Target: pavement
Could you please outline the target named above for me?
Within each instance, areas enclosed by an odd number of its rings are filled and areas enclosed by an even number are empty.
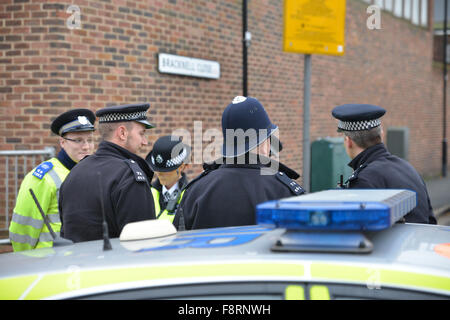
[[[434,213],[438,220],[438,224],[445,225],[450,225],[450,177],[448,174],[447,177],[443,177],[427,180],[424,182],[426,183]]]

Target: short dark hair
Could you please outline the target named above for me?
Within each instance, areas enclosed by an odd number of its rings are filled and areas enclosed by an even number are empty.
[[[131,122],[129,121],[126,121],[122,122],[109,122],[99,123],[98,127],[100,136],[101,136],[102,140],[109,140],[111,137],[113,132],[121,125],[124,125],[129,131],[131,128]]]
[[[382,130],[381,125],[376,127],[369,130],[353,131],[344,131],[344,134],[357,144],[360,148],[366,149],[374,145],[378,144],[382,142],[382,136],[381,138]]]

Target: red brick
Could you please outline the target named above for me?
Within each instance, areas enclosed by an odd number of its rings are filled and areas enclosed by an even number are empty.
[[[58,146],[55,137],[50,136],[49,123],[56,114],[72,108],[85,107],[97,109],[109,104],[148,100],[151,104],[149,115],[158,126],[149,133],[153,140],[175,128],[185,128],[193,132],[193,121],[203,121],[203,130],[220,127],[221,112],[233,97],[242,93],[241,1],[212,1],[202,0],[171,3],[142,0],[105,3],[99,0],[75,2],[81,7],[82,30],[68,30],[65,25],[67,2],[52,0],[22,4],[2,3],[0,18],[4,23],[0,33],[0,92],[0,106],[8,107],[8,115],[0,112],[2,125],[14,123],[10,115],[30,115],[30,125],[38,125],[35,134],[43,138],[33,139],[5,130],[1,138],[2,149],[29,147],[38,149],[48,145]],[[433,35],[431,30],[415,27],[382,11],[382,30],[369,30],[365,27],[367,3],[355,0],[348,0],[346,22],[346,54],[342,57],[313,55],[311,82],[311,141],[320,137],[336,136],[336,122],[330,115],[331,109],[338,104],[356,102],[379,104],[388,110],[384,120],[385,126],[408,126],[410,130],[410,162],[422,173],[430,175],[439,173],[442,132],[442,70],[433,64]],[[257,97],[265,106],[273,121],[279,126],[284,149],[280,159],[298,172],[302,170],[303,84],[303,55],[282,52],[283,16],[283,1],[249,1],[248,25],[253,37],[248,52],[248,81],[249,95]],[[157,71],[157,55],[160,51],[218,61],[221,65],[221,79],[211,80],[162,74]],[[190,171],[191,176],[199,172],[202,166],[195,164]],[[39,110],[38,114],[31,114],[24,110]]]

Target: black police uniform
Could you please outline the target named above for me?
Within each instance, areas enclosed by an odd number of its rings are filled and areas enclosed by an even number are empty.
[[[436,220],[433,214],[432,208],[426,186],[423,180],[414,168],[406,161],[394,155],[390,154],[382,143],[366,149],[352,160],[348,165],[353,168],[354,172],[348,180],[348,187],[353,189],[357,188],[362,189],[408,189],[417,192],[417,206],[409,213],[405,217],[405,222],[417,223],[436,224]]]
[[[354,172],[346,182],[346,187],[350,188],[371,189],[407,189],[415,191],[417,195],[417,206],[409,213],[405,217],[405,222],[436,224],[436,220],[433,214],[430,199],[424,181],[411,164],[404,160],[389,153],[382,142],[366,149],[355,157],[348,165],[353,168]],[[338,124],[338,131],[356,131],[369,130],[381,125],[380,118],[385,114],[386,110],[378,106],[363,104],[346,104],[334,108],[331,115],[340,120]]]
[[[127,223],[151,219],[155,219],[154,205],[150,187],[153,174],[145,160],[125,149],[109,141],[102,141],[97,151],[92,155],[87,157],[81,161],[73,168],[60,188],[59,206],[62,223],[62,236],[75,242],[101,239],[103,235],[102,222],[102,211],[105,215],[110,237],[119,237],[121,230]],[[106,113],[107,121],[102,122],[114,122],[116,113],[114,111],[119,109],[118,118],[122,121],[136,121],[126,119],[139,119],[144,125],[146,121],[145,112],[149,105],[139,106],[130,105],[102,109],[113,113]],[[100,121],[105,120],[105,113],[100,113],[100,109],[96,115],[100,117]]]
[[[237,96],[224,110],[222,114],[222,128],[223,138],[222,153],[223,157],[211,164],[204,164],[205,171],[198,177],[188,184],[174,220],[174,224],[179,230],[248,225],[256,224],[255,208],[257,204],[270,200],[278,199],[304,193],[303,188],[293,180],[299,177],[296,172],[277,162],[261,155],[257,156],[250,152],[270,139],[271,143],[271,152],[276,152],[280,150],[280,146],[273,147],[273,142],[279,139],[271,139],[279,128],[270,121],[269,117],[263,106],[256,98],[250,97]]]
[[[267,174],[275,166],[263,165],[268,161],[260,161],[255,164],[223,164],[206,167],[205,171],[188,185],[174,220],[174,224],[179,230],[188,229],[195,229],[232,226],[251,225],[256,223],[255,209],[257,204],[267,201],[304,194],[304,189],[293,180],[300,176],[294,171],[279,163],[279,172],[271,171],[271,175],[262,175],[260,170],[267,170]]]

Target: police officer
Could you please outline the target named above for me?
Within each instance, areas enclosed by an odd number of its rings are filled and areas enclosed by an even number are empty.
[[[247,225],[256,224],[255,209],[257,204],[267,201],[301,194],[305,191],[293,180],[299,177],[297,173],[278,162],[269,158],[271,151],[271,137],[276,134],[278,127],[271,122],[267,113],[259,101],[255,98],[238,96],[225,109],[222,116],[222,129],[224,140],[222,151],[223,157],[210,164],[204,164],[205,171],[185,187],[185,193],[176,214],[174,224],[179,230]]]
[[[335,107],[332,111],[332,115],[339,120],[338,125],[338,132],[344,132],[344,142],[347,153],[352,160],[348,165],[353,168],[354,172],[346,182],[346,187],[350,188],[371,189],[409,189],[417,192],[417,207],[404,217],[406,222],[436,224],[426,186],[422,178],[413,167],[406,161],[389,153],[382,141],[381,117],[385,114],[386,110],[378,106],[366,104],[346,104]]]
[[[95,112],[99,120],[99,130],[102,140],[96,152],[79,163],[68,176],[61,187],[59,202],[62,221],[62,236],[75,242],[101,239],[103,235],[102,222],[102,214],[105,214],[110,237],[118,237],[122,229],[127,223],[155,218],[153,199],[150,188],[150,182],[154,174],[144,160],[136,154],[148,143],[145,136],[146,129],[155,127],[147,121],[147,111],[150,104],[132,104],[104,108]]]
[[[26,175],[20,186],[9,230],[9,235],[14,251],[19,251],[53,246],[53,239],[36,204],[33,199],[29,190],[31,188],[45,215],[52,230],[56,233],[60,232],[61,225],[58,208],[58,197],[61,184],[74,166],[82,159],[94,151],[93,135],[95,119],[94,113],[87,109],[73,109],[58,116],[51,124],[51,131],[60,137],[59,142],[61,149],[57,156],[40,164]]]
[[[188,182],[186,175],[184,172],[188,165],[186,162],[190,154],[190,150],[189,146],[185,145],[179,137],[175,136],[163,136],[156,141],[152,149],[147,156],[146,160],[150,167],[154,172],[157,177],[151,188],[154,201],[156,218],[161,219],[166,219],[173,223],[176,209],[181,201],[183,195],[182,191]]]

